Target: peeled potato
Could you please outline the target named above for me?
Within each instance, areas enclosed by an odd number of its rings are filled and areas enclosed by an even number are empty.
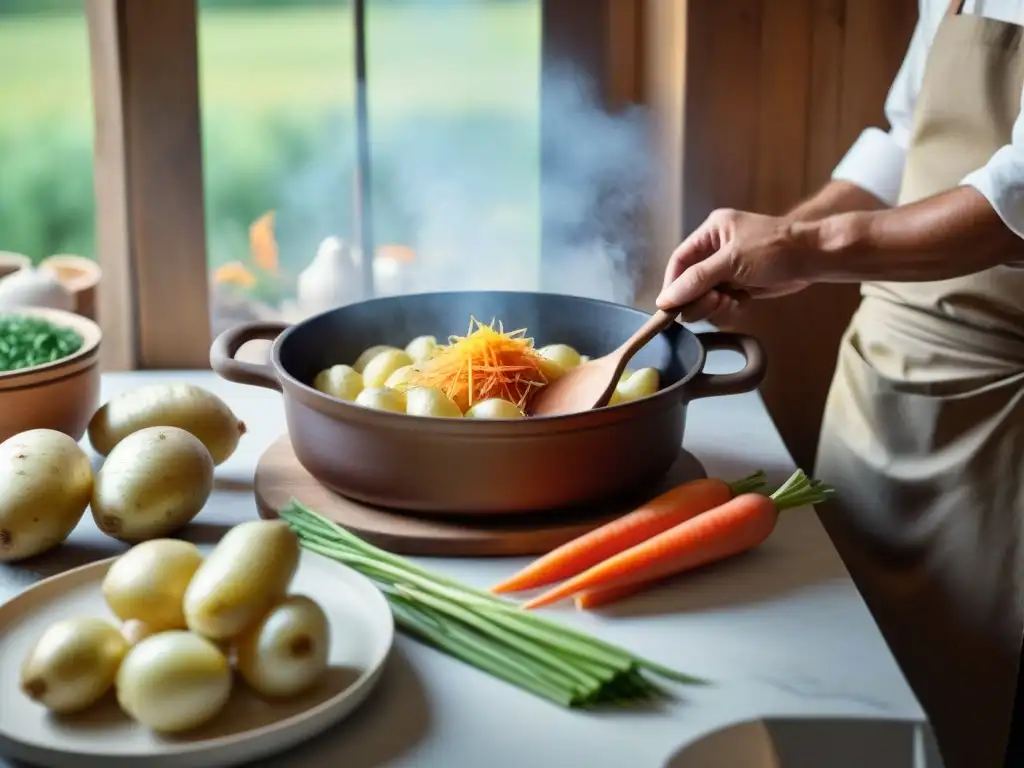
[[[538,350],[538,354],[555,363],[564,370],[570,369],[579,365],[581,361],[581,356],[575,349],[570,346],[563,344],[554,344],[543,347]]]
[[[120,665],[129,647],[128,642],[112,624],[97,618],[74,618],[59,621],[44,632],[22,664],[20,686],[24,694],[53,712],[64,714],[80,711],[99,700],[113,685]]]
[[[94,479],[91,463],[85,452],[71,437],[53,430],[38,429],[17,434],[0,444],[0,563],[17,561],[43,553],[63,542],[83,517],[92,494]]]
[[[189,584],[183,600],[184,612],[189,629],[214,641],[232,640],[260,619],[287,591],[298,567],[300,549],[298,537],[284,521],[260,521],[241,523],[228,531],[202,564]]]
[[[355,399],[354,404],[373,409],[401,413],[406,412],[406,398],[405,393],[385,387],[377,387],[363,390]]]
[[[346,365],[336,365],[320,372],[314,380],[313,386],[319,391],[345,401],[353,401],[363,388],[363,376],[353,368]]]
[[[429,335],[423,335],[414,339],[405,347],[405,351],[415,363],[420,363],[430,359],[437,352],[438,346],[436,337]]]
[[[144,385],[127,391],[115,397],[96,412],[88,427],[89,441],[98,453],[107,456],[122,439],[144,428],[160,426],[178,427],[192,434],[204,444],[216,464],[221,464],[234,452],[246,427],[220,398],[203,388],[186,383]]]
[[[616,387],[616,393],[622,402],[626,402],[649,396],[658,391],[659,385],[659,373],[656,368],[646,367],[638,370],[630,375],[623,377]]]
[[[123,623],[120,630],[122,635],[129,645],[133,646],[156,633],[154,629],[144,622],[136,619],[132,619]]]
[[[415,365],[406,365],[393,372],[388,378],[384,385],[385,387],[401,391],[407,389],[412,379],[417,373]]]
[[[406,413],[410,415],[449,418],[462,418],[463,414],[458,405],[441,390],[431,387],[415,387],[406,391]]]
[[[164,537],[190,522],[204,506],[213,488],[214,464],[209,452],[199,440],[187,431],[174,427],[150,427],[131,434],[116,445],[96,475],[91,502],[93,518],[102,532],[120,540],[134,543]]]
[[[498,398],[493,398],[476,403],[465,412],[465,418],[490,419],[511,419],[524,418],[525,415],[520,408],[510,401]]]
[[[393,373],[403,367],[414,364],[412,358],[405,352],[401,350],[388,350],[376,356],[368,363],[363,372],[364,387],[369,388],[382,387]]]
[[[219,714],[229,699],[232,686],[231,667],[225,654],[209,640],[186,631],[171,631],[148,637],[132,648],[124,659],[116,678],[117,700],[123,711],[139,723],[157,732],[170,733],[187,731],[207,723]]]
[[[369,348],[359,355],[351,367],[360,374],[364,373],[365,368],[370,361],[380,354],[387,351],[399,351],[397,348],[389,345],[376,345]]]
[[[189,583],[203,562],[203,556],[195,544],[175,539],[158,539],[138,544],[115,560],[108,570],[101,585],[106,604],[116,616],[124,622],[135,620],[146,624],[152,632],[187,628],[183,608],[183,599]]]

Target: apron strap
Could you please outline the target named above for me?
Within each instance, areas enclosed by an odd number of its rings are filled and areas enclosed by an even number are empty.
[[[965,0],[952,0],[947,11],[947,15],[952,16],[957,16],[961,14]]]

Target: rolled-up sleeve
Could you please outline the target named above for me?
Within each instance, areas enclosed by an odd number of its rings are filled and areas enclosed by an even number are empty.
[[[890,127],[888,131],[869,127],[859,137],[834,170],[831,178],[856,184],[890,206],[897,205],[910,138],[916,101],[922,85],[928,50],[946,4],[919,0],[919,17],[905,57],[887,96],[884,112]],[[942,7],[936,12],[937,5]]]
[[[1024,124],[1018,115],[1013,133],[1012,143],[999,149],[984,166],[966,176],[962,181],[963,185],[973,187],[984,195],[1009,229],[1024,239]]]

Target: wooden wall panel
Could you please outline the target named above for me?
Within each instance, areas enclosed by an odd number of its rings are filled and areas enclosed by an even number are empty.
[[[679,217],[660,212],[662,240],[678,241],[716,207],[731,207],[780,214],[820,187],[860,131],[871,125],[884,127],[883,102],[905,52],[917,15],[917,0],[685,0],[685,22],[674,43],[683,49],[684,94],[680,108],[661,90],[673,85],[662,73],[646,72],[647,100],[654,110],[682,109],[678,140],[683,148],[679,166],[682,179]],[[769,351],[769,372],[761,392],[797,462],[811,468],[838,341],[860,297],[855,286],[818,286],[795,296],[753,304],[733,326],[758,336]],[[667,253],[652,256],[652,264],[662,271]],[[654,294],[661,277],[651,276],[647,296]],[[673,115],[658,115],[656,122],[670,126]],[[659,62],[672,60],[662,53]]]

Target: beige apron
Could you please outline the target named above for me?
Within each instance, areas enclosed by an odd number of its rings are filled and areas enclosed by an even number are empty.
[[[836,502],[820,510],[823,521],[932,724],[947,768],[995,768],[1002,765],[1014,701],[1024,619],[1024,305],[1024,270],[1000,267],[967,277],[927,283],[867,283],[862,288],[863,300],[843,339],[823,421],[816,473],[839,488]],[[900,196],[901,205],[954,188],[1010,139],[1024,84],[1024,27],[962,13],[956,1],[939,27],[927,64]]]

